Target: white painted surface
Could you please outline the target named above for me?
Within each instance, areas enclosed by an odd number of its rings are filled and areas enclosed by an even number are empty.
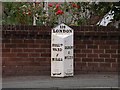
[[[103,18],[102,20],[97,23],[97,25],[102,26],[107,26],[111,21],[112,23],[112,20],[114,16],[114,11],[109,11]]]
[[[51,40],[51,76],[54,77],[62,77],[69,76],[73,76],[73,30],[71,28],[64,24],[61,24],[56,27],[52,29]]]

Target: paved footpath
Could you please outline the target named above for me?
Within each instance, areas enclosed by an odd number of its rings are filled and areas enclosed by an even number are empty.
[[[104,90],[118,90],[118,75],[116,74],[81,74],[79,75],[75,75],[74,77],[58,78],[52,78],[49,76],[23,76],[9,77],[3,78],[3,81],[2,86],[4,89],[2,90],[99,90],[104,88]],[[14,88],[18,88],[19,89],[14,89]],[[25,89],[20,89],[23,88]]]

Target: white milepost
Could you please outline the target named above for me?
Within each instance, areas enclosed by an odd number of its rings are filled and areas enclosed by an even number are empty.
[[[73,29],[72,29],[66,25],[62,23],[63,24],[61,24],[56,27],[52,29],[51,40],[51,76],[54,77],[62,77],[69,76],[73,76],[74,72],[73,63],[74,56],[73,55],[73,47],[74,49],[73,42]]]

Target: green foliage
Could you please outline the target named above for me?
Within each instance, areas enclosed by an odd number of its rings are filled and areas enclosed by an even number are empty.
[[[114,8],[113,6],[112,10],[114,11],[114,16],[115,14],[114,18],[117,22],[118,21],[120,20],[120,0],[119,2],[113,3]]]
[[[93,2],[90,6],[90,10],[91,10],[93,14],[100,16],[103,16],[111,10],[115,11],[114,12],[113,15],[114,13],[114,21],[117,20],[117,21],[120,20],[120,2],[99,2],[98,4],[94,3]]]
[[[59,24],[61,22],[63,22],[67,24],[68,25],[73,25],[77,26],[82,25],[87,25],[89,24],[88,21],[89,20],[91,16],[98,16],[102,17],[111,10],[114,10],[114,21],[116,21],[120,20],[120,2],[101,2],[97,3],[93,2],[94,3],[84,2],[69,2],[71,3],[66,2],[62,4],[57,4],[59,3],[52,4],[48,6],[48,12],[44,7],[45,3],[41,2],[34,2],[36,3],[30,2],[4,2],[3,5],[4,6],[3,11],[3,18],[2,20],[3,24],[10,24],[14,25],[21,24],[32,25],[33,23],[33,17],[37,18],[36,19],[36,24],[39,25],[46,25],[53,26]]]

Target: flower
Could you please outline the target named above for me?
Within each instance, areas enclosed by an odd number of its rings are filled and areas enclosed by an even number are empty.
[[[48,4],[49,8],[50,7],[54,6],[52,4]]]
[[[73,7],[77,7],[77,5],[73,3],[72,6]]]
[[[80,7],[78,4],[77,6],[78,10]]]
[[[27,14],[25,13],[27,12],[23,12],[23,15]]]
[[[56,4],[56,8],[57,10],[60,6],[60,4]]]
[[[73,2],[72,7],[77,8],[78,8],[79,10],[80,6],[74,3]]]
[[[31,15],[31,12],[29,11],[25,13],[24,11],[23,14],[25,14],[29,16]]]
[[[28,12],[29,17],[31,14],[31,12]]]
[[[56,15],[61,15],[65,13],[61,10],[58,10],[56,13]]]

